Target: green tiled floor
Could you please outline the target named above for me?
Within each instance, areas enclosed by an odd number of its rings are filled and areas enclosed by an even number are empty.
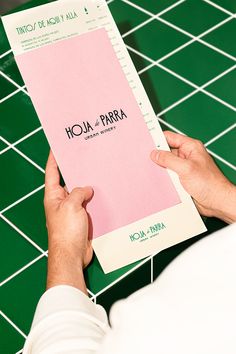
[[[195,42],[191,44],[172,56],[163,61],[162,64],[193,83],[200,86],[204,84],[212,79],[235,64],[236,62],[224,56],[200,43]]]
[[[199,139],[206,143],[215,136],[235,123],[235,112],[208,96],[202,93],[197,93],[175,107],[164,114],[163,119],[170,124],[186,134]],[[229,154],[233,154],[232,150]]]
[[[217,164],[231,181],[236,183],[236,161],[235,152],[236,130],[236,76],[235,72],[236,68],[236,20],[230,17],[236,10],[236,0],[109,0],[109,6],[127,45],[138,72],[163,127],[179,131],[202,140],[213,155]],[[0,165],[1,169],[0,182],[2,191],[0,201],[0,301],[0,352],[4,354],[20,353],[31,323],[37,301],[45,289],[47,237],[43,204],[44,170],[49,147],[40,124],[14,60],[1,23],[0,24]],[[113,302],[148,284],[181,252],[199,239],[203,235],[170,248],[155,256],[106,275],[102,271],[96,257],[85,272],[88,287],[98,303],[102,304],[109,310]],[[214,219],[205,219],[210,232],[225,226],[224,222]],[[49,1],[35,0],[26,4],[22,8],[32,7]],[[199,36],[205,42],[200,42],[190,36]],[[152,18],[156,14],[162,18]],[[206,91],[201,90],[203,84]]]
[[[154,60],[156,60],[160,58],[176,48],[181,45],[188,41],[188,37],[180,33],[158,21],[154,20],[144,26],[140,28],[133,32],[125,38],[125,43],[130,46],[140,51],[145,55]]]
[[[233,19],[228,22],[214,31],[207,35],[202,38],[202,39],[228,53],[234,56],[236,55],[236,48],[234,39],[236,35],[236,19]]]
[[[223,20],[229,16],[205,2],[201,1],[191,0],[187,0],[189,1],[185,1],[176,8],[175,8],[161,16],[166,20],[194,35],[197,36]]]
[[[22,92],[18,92],[17,94],[6,100],[0,104],[1,130],[1,135],[11,143],[15,142],[39,127],[40,125],[39,121],[31,102],[30,98],[26,94]],[[9,82],[4,79],[7,84]]]
[[[18,85],[23,86],[24,84],[23,80],[17,66],[13,56],[12,52],[0,59],[0,71],[2,72],[16,82]]]
[[[231,105],[236,106],[236,90],[232,89],[232,87],[234,87],[236,80],[236,67],[234,70],[228,73],[218,80],[207,87],[207,90]]]

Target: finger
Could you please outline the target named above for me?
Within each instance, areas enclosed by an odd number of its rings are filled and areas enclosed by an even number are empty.
[[[56,161],[51,150],[50,151],[45,172],[45,188],[47,188],[49,190],[59,186],[60,184],[60,177]]]
[[[72,201],[81,205],[85,202],[89,201],[92,198],[93,194],[93,190],[92,188],[88,186],[88,187],[79,188],[79,187],[73,189],[69,197]]]
[[[192,142],[193,140],[193,139],[188,137],[181,134],[179,134],[169,131],[164,131],[164,134],[168,143],[170,147],[174,148],[178,148],[182,145],[187,142]]]
[[[153,150],[151,154],[151,159],[157,164],[163,167],[168,168],[173,171],[177,173],[178,175],[182,175],[186,174],[189,169],[190,162],[188,160],[180,158],[171,152],[167,151],[161,151]]]
[[[64,189],[65,190],[68,195],[69,193],[67,186],[65,184]]]

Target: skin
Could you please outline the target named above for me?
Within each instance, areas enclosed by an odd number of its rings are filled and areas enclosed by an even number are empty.
[[[83,205],[92,198],[93,192],[92,187],[76,188],[69,194],[66,189],[60,186],[60,178],[56,162],[52,153],[50,152],[46,168],[45,181],[45,190],[44,203],[46,218],[46,222],[48,233],[48,266],[47,289],[57,285],[70,285],[75,287],[87,294],[86,286],[83,275],[83,268],[89,264],[92,258],[93,252],[91,242],[88,238],[88,215]]]
[[[201,215],[211,217],[216,217],[223,220],[228,223],[236,222],[236,187],[229,181],[227,179],[218,168],[211,157],[206,150],[202,142],[185,136],[168,131],[164,132],[164,133],[172,152],[154,150],[151,154],[151,159],[157,164],[163,167],[168,168],[178,174],[181,183],[184,188],[192,197]]]
[[[45,185],[45,193],[44,202],[48,235],[48,264],[47,289],[57,285],[70,285],[77,288],[87,294],[86,286],[83,274],[83,269],[90,263],[93,253],[91,242],[88,237],[89,225],[88,215],[86,211],[86,203],[93,197],[93,191],[91,187],[76,188],[69,194],[66,188],[60,187],[60,179],[56,161],[53,156],[52,152],[50,152],[46,168]],[[223,220],[229,223],[236,221],[236,187],[228,181],[218,168],[200,141],[178,134],[167,131],[164,133],[172,152],[154,150],[151,154],[151,158],[153,162],[163,167],[168,168],[177,173],[184,188],[192,197],[200,213],[205,216],[214,216]]]

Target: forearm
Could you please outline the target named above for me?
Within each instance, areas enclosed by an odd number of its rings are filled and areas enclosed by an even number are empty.
[[[214,213],[216,217],[224,221],[229,224],[236,222],[236,186],[230,183],[229,183],[225,189],[222,195],[219,195],[220,197],[219,203],[217,208]],[[218,193],[217,190],[216,193]]]
[[[77,253],[73,247],[73,245],[70,245],[61,243],[59,244],[55,242],[49,240],[48,261],[47,285],[47,289],[51,288],[58,285],[69,285],[74,287],[80,290],[87,295],[87,291],[83,273],[83,270],[81,258]]]

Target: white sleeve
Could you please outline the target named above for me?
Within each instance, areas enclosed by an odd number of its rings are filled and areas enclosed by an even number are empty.
[[[23,354],[52,354],[56,353],[75,354],[87,354],[96,353],[105,334],[109,329],[107,316],[103,307],[95,304],[83,293],[79,290],[70,286],[60,285],[52,288],[46,291],[41,298],[38,304],[29,336],[26,341]]]

